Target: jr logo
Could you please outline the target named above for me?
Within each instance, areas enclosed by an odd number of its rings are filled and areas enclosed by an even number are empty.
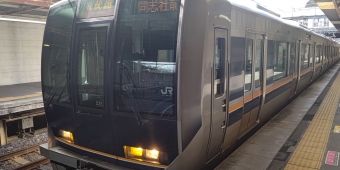
[[[165,87],[165,89],[161,89],[162,96],[163,95],[168,95],[172,96],[173,94],[172,95],[173,89],[172,87]]]

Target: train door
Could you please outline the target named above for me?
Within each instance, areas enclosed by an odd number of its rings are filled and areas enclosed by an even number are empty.
[[[227,126],[226,122],[227,122],[226,112],[228,108],[227,106],[229,102],[227,100],[228,93],[227,86],[229,78],[228,65],[228,59],[227,55],[228,55],[227,49],[228,45],[228,30],[224,29],[215,28],[215,33],[214,56],[213,54],[214,59],[212,71],[212,86],[211,93],[212,91],[211,100],[212,107],[211,110],[211,116],[210,137],[207,154],[207,159],[206,157],[207,162],[213,158],[221,152],[223,141]]]
[[[246,46],[245,70],[244,72],[245,76],[244,95],[244,114],[242,117],[241,123],[239,131],[239,137],[243,136],[245,133],[255,125],[259,117],[263,86],[262,83],[264,55],[264,38],[262,35],[250,33],[247,33]]]
[[[300,61],[300,47],[301,41],[297,41],[296,43],[291,43],[290,46],[290,52],[291,62],[290,67],[293,67],[293,69],[289,69],[293,72],[293,78],[292,85],[290,93],[289,98],[291,98],[295,95],[297,88],[298,83],[300,78],[300,65],[299,67]]]
[[[109,35],[110,21],[101,21],[93,23],[76,23],[76,31],[73,56],[74,60],[73,69],[74,76],[73,80],[75,96],[74,98],[75,108],[75,115],[77,132],[75,136],[75,143],[83,147],[108,153],[112,153],[113,147],[107,147],[113,145],[113,139],[112,132],[107,129],[110,127],[108,116],[108,98],[107,94],[109,89],[105,87],[107,76],[106,71],[108,67],[108,57],[109,49],[107,48],[109,45]]]

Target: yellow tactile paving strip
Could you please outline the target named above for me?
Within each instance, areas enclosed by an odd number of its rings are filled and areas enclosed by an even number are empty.
[[[27,98],[36,97],[42,96],[42,94],[40,93],[35,93],[37,94],[23,95],[25,96],[10,97],[0,98],[0,102],[9,101],[23,99]]]
[[[323,158],[332,128],[333,121],[337,108],[339,104],[340,92],[340,73],[335,80],[327,94],[316,113],[312,121],[294,152],[287,165],[284,170],[319,170],[323,162]]]

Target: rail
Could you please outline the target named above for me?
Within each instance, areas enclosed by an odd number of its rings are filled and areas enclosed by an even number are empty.
[[[6,154],[2,155],[0,158],[0,162],[6,161],[17,157],[23,155],[34,152],[37,152],[38,154],[39,149],[39,145],[43,144],[44,143],[40,143],[35,145],[22,149]],[[31,161],[27,161],[27,163],[25,163],[19,166],[14,168],[16,170],[24,170],[37,168],[39,165],[43,165],[49,163],[50,161],[50,160],[44,157],[37,160]]]

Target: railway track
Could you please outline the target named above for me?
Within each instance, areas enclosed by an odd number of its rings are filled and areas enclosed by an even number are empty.
[[[0,169],[6,169],[23,170],[27,170],[37,168],[41,165],[47,164],[51,161],[50,160],[44,157],[39,154],[39,146],[43,143],[41,143],[19,150],[0,156]]]

